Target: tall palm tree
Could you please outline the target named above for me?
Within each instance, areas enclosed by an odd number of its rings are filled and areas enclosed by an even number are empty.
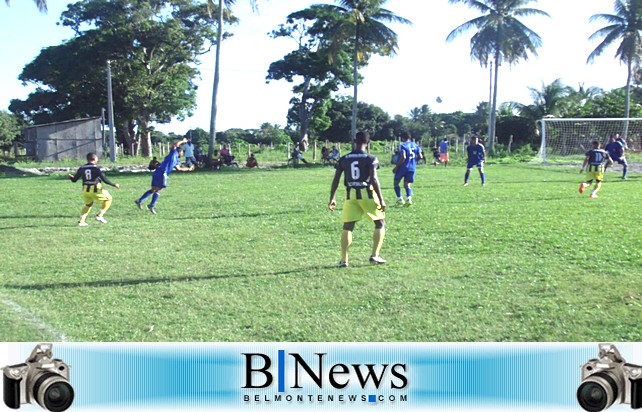
[[[217,24],[218,28],[215,57],[214,80],[213,84],[211,110],[209,138],[208,145],[208,158],[212,158],[216,136],[217,99],[220,76],[220,51],[223,38],[224,16],[230,14],[230,8],[235,4],[235,0],[218,0],[216,9],[214,0],[207,0],[207,5],[211,16],[216,10],[217,16]],[[249,0],[252,8],[256,12],[257,6],[256,0]]]
[[[47,4],[46,0],[34,0],[40,12],[46,13],[47,11]],[[6,0],[6,3],[9,7],[10,5],[10,0]]]
[[[337,13],[345,17],[329,30],[332,34],[332,43],[331,48],[335,50],[348,44],[353,48],[353,94],[351,128],[351,139],[354,140],[356,133],[358,74],[359,64],[366,62],[373,53],[385,56],[395,56],[398,46],[398,35],[385,24],[387,23],[413,24],[408,20],[382,7],[389,0],[337,0],[338,5],[315,5],[324,10]]]
[[[499,68],[504,61],[512,65],[520,60],[528,60],[529,53],[537,56],[536,50],[542,43],[540,36],[522,23],[519,19],[528,16],[538,15],[550,17],[548,13],[538,9],[523,7],[536,0],[449,0],[449,4],[462,3],[481,12],[482,16],[473,19],[464,23],[455,29],[447,36],[446,41],[451,41],[466,31],[473,29],[477,30],[470,40],[471,54],[472,58],[479,61],[482,66],[487,67],[492,58],[495,68],[489,127],[489,151],[492,151],[492,146],[495,136],[497,101],[498,79]]]
[[[628,118],[630,114],[630,91],[631,81],[633,74],[634,65],[640,62],[642,47],[642,0],[615,0],[615,14],[597,14],[590,17],[588,22],[601,21],[605,21],[608,25],[594,32],[589,38],[589,40],[604,38],[601,42],[588,56],[587,63],[593,62],[596,57],[601,55],[609,46],[618,41],[621,41],[614,56],[627,66],[627,76],[625,96],[625,104],[624,117]],[[626,129],[624,138],[626,138]]]

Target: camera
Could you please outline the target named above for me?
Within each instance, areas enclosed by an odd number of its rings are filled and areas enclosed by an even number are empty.
[[[642,366],[626,363],[615,346],[608,343],[600,343],[598,359],[592,359],[582,366],[581,375],[582,381],[577,391],[577,399],[581,407],[587,411],[594,412],[605,410],[615,403],[630,404],[632,409],[642,408]]]
[[[69,382],[69,366],[59,359],[52,358],[52,344],[38,344],[24,363],[3,367],[3,380],[4,402],[8,408],[19,409],[21,404],[30,403],[37,403],[46,410],[57,412],[64,411],[70,407],[74,399],[74,391]]]

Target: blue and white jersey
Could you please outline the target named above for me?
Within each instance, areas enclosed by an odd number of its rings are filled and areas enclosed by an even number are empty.
[[[485,149],[483,145],[479,143],[475,145],[470,145],[467,147],[468,161],[469,165],[470,163],[479,164],[485,160]]]
[[[400,145],[399,150],[399,154],[405,154],[405,159],[401,166],[400,165],[400,170],[412,171],[416,171],[417,158],[420,157],[421,149],[415,142],[409,141],[405,141]]]

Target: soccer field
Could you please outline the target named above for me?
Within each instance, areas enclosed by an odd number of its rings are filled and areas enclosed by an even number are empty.
[[[110,174],[122,189],[108,188],[115,198],[105,226],[91,219],[89,227],[75,227],[82,204],[79,184],[71,184],[63,175],[36,177],[0,177],[0,332],[2,341],[74,340],[81,341],[642,341],[642,194],[642,174],[631,173],[628,181],[620,181],[618,172],[608,172],[598,200],[578,194],[579,168],[518,165],[487,165],[487,185],[483,189],[474,170],[469,187],[462,187],[464,167],[419,166],[412,208],[394,208],[391,167],[385,166],[379,173],[387,203],[387,233],[381,254],[389,264],[375,267],[368,264],[373,224],[367,221],[357,223],[349,268],[336,269],[340,251],[340,213],[326,210],[333,168],[311,167],[172,174],[158,204],[158,216],[137,209],[132,201],[149,188],[150,174]]]

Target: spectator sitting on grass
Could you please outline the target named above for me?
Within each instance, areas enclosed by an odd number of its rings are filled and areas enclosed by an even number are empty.
[[[292,155],[294,162],[296,162],[299,160],[306,164],[308,164],[308,163],[304,158],[302,153],[299,147],[299,144],[296,144],[294,147]]]
[[[250,154],[246,161],[246,167],[251,168],[258,168],[258,162],[254,154],[252,153],[250,153]]]

